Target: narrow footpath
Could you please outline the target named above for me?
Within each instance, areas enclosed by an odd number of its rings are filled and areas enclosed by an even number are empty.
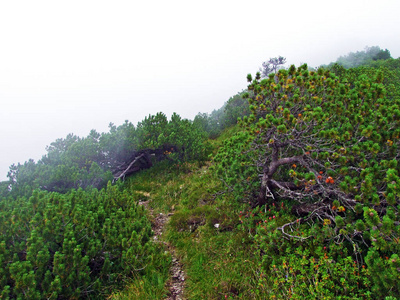
[[[171,279],[167,282],[166,287],[169,291],[168,296],[165,300],[186,300],[183,296],[184,293],[185,275],[182,264],[176,255],[176,251],[174,247],[170,244],[164,240],[162,236],[164,231],[165,225],[167,224],[172,213],[166,214],[162,213],[156,214],[152,208],[149,205],[150,200],[147,201],[139,202],[139,204],[144,206],[147,210],[151,218],[152,225],[152,229],[154,233],[153,238],[155,242],[162,243],[170,253],[172,257],[172,264],[170,270]]]

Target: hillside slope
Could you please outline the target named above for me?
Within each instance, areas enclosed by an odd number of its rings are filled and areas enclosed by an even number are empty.
[[[200,114],[195,121],[185,120],[174,114],[170,120],[162,113],[147,118],[136,127],[128,122],[101,135],[93,131],[83,139],[71,135],[52,144],[46,156],[38,162],[31,161],[10,168],[9,180],[0,186],[0,298],[43,299],[306,299],[395,299],[400,297],[400,191],[400,151],[400,60],[372,61],[370,65],[347,70],[337,64],[328,69],[309,70],[307,65],[281,70],[262,79],[260,74],[248,75],[249,90],[232,98],[228,104],[229,117],[224,124],[228,126],[242,112],[246,112],[235,126],[225,129],[216,139],[206,139],[220,134],[219,120],[222,110],[209,116]],[[160,155],[149,155],[145,170],[136,164],[132,176],[112,176],[112,166],[123,165],[143,149],[157,150]]]

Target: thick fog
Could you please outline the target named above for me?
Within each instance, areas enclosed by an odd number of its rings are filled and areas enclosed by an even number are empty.
[[[0,180],[5,180],[8,168],[13,163],[23,162],[31,158],[38,160],[45,152],[45,146],[69,133],[86,136],[90,130],[107,131],[110,121],[118,125],[129,119],[135,124],[147,115],[162,111],[169,116],[174,112],[191,119],[199,112],[209,112],[222,106],[230,97],[246,87],[246,75],[257,71],[263,61],[281,55],[287,58],[287,65],[305,63],[314,67],[331,62],[351,51],[361,51],[367,46],[377,46],[390,51],[393,58],[400,57],[400,1],[283,1],[111,1],[38,1],[1,1],[0,6],[0,100]]]

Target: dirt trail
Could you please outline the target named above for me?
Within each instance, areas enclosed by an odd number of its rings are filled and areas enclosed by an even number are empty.
[[[177,258],[175,248],[167,242],[162,239],[162,235],[164,231],[164,228],[168,221],[172,213],[166,214],[162,213],[156,214],[152,208],[149,205],[150,200],[147,201],[139,202],[139,204],[144,206],[148,211],[152,219],[152,227],[154,234],[153,239],[157,242],[162,243],[168,250],[171,254],[172,258],[172,264],[170,269],[171,279],[167,283],[167,287],[169,291],[169,296],[164,300],[184,300],[183,293],[184,295],[185,274],[183,270],[183,266],[179,259]]]

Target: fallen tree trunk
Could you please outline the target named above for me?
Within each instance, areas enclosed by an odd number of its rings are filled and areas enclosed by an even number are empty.
[[[150,154],[147,149],[142,151],[136,152],[130,160],[122,165],[118,167],[118,169],[113,172],[114,179],[113,182],[115,182],[120,179],[130,175],[140,170],[150,168],[152,165]]]
[[[130,159],[118,165],[112,172],[114,177],[113,182],[115,182],[120,179],[124,179],[125,177],[144,169],[147,169],[153,166],[151,157],[154,156],[155,160],[158,161],[165,159],[169,159],[168,154],[166,153],[177,152],[177,147],[172,145],[164,145],[164,147],[157,149],[146,149],[138,151],[133,154]]]

